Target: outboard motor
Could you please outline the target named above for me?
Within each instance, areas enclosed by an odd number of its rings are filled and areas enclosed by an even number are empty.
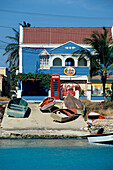
[[[100,128],[97,133],[98,134],[103,134],[104,130],[104,128]]]

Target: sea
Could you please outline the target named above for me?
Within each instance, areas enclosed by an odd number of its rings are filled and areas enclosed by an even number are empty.
[[[87,139],[78,138],[76,139],[0,139],[0,170],[113,170],[113,145],[95,144],[89,144],[87,140]]]

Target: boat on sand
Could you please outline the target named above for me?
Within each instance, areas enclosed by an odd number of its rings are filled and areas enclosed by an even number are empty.
[[[75,109],[84,110],[85,108],[85,107],[81,101],[73,96],[71,96],[73,95],[69,92],[67,96],[64,100],[65,106],[70,109]]]
[[[90,112],[87,116],[87,123],[91,123],[96,120],[99,119],[105,119],[106,117],[105,116],[95,112]]]
[[[65,122],[75,118],[78,118],[80,114],[78,112],[77,114],[77,109],[74,109],[74,111],[70,109],[56,109],[58,110],[53,110],[55,111],[51,112],[51,117],[56,121],[61,122]]]
[[[49,110],[54,106],[56,102],[55,98],[51,97],[46,97],[39,105],[40,110],[44,110],[42,111],[46,110]]]
[[[26,112],[28,109],[28,105],[27,101],[23,100],[25,99],[19,98],[13,98],[15,99],[11,99],[8,104],[7,109],[7,114],[8,116],[17,117],[24,117]]]

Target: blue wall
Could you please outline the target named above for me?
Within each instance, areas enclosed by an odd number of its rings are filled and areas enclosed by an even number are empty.
[[[81,53],[78,51],[85,49],[80,46],[72,42],[68,42],[56,48],[51,50],[50,53],[53,54],[71,54],[76,51],[76,54]],[[76,47],[74,49],[71,47]],[[66,48],[67,46],[68,48],[69,49]]]
[[[23,68],[23,73],[27,73],[31,72],[32,73],[36,73],[37,65],[37,63],[39,59],[38,60],[38,55],[35,51],[35,49],[32,53],[31,49],[25,51],[23,50],[22,62]]]
[[[64,68],[66,67],[50,67],[50,70],[46,69],[42,70],[39,69],[39,55],[42,51],[43,49],[26,48],[23,48],[22,64],[23,66],[23,73],[30,73],[28,72],[35,73],[41,73],[41,72],[49,74],[54,74],[56,73],[61,75],[65,75],[64,72]],[[87,67],[74,67],[76,71],[76,74],[74,75],[89,75],[89,68]],[[59,48],[53,50],[51,50],[51,53],[58,52],[59,50]],[[60,50],[64,50],[61,48],[64,48],[66,45],[65,43],[65,45],[60,47]],[[71,43],[67,43],[67,45],[69,45],[73,43]],[[50,50],[49,48],[49,52],[50,54]]]
[[[76,75],[89,75],[89,68],[87,67],[72,67],[75,68],[76,72],[75,76]],[[64,68],[67,68],[65,67],[51,67],[50,70],[50,74],[52,74],[56,73],[61,75],[65,75],[64,72]]]

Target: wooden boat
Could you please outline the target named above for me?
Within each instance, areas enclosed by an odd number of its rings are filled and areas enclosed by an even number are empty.
[[[88,123],[92,123],[94,120],[99,119],[105,119],[105,116],[102,115],[98,113],[94,112],[90,112],[87,117],[87,121]]]
[[[55,104],[56,102],[55,98],[51,97],[47,97],[40,103],[39,108],[40,106],[40,110],[48,110],[52,108]]]
[[[71,120],[71,119],[77,117],[75,118],[79,117],[79,114],[77,113],[77,109],[74,109],[74,111],[70,109],[58,109],[52,112],[51,113],[51,117],[56,121],[61,122],[65,122]]]
[[[15,98],[11,100],[10,100],[7,107],[7,115],[14,117],[24,117],[26,112],[28,109],[28,105],[27,101],[23,100],[25,99],[19,98]]]
[[[90,143],[95,143],[108,144],[113,144],[113,133],[108,133],[104,134],[100,134],[90,135],[87,136],[89,144]]]
[[[74,109],[79,109],[84,110],[85,107],[84,106],[82,102],[78,99],[73,96],[71,96],[73,95],[69,92],[67,96],[64,100],[65,105],[67,108]]]

